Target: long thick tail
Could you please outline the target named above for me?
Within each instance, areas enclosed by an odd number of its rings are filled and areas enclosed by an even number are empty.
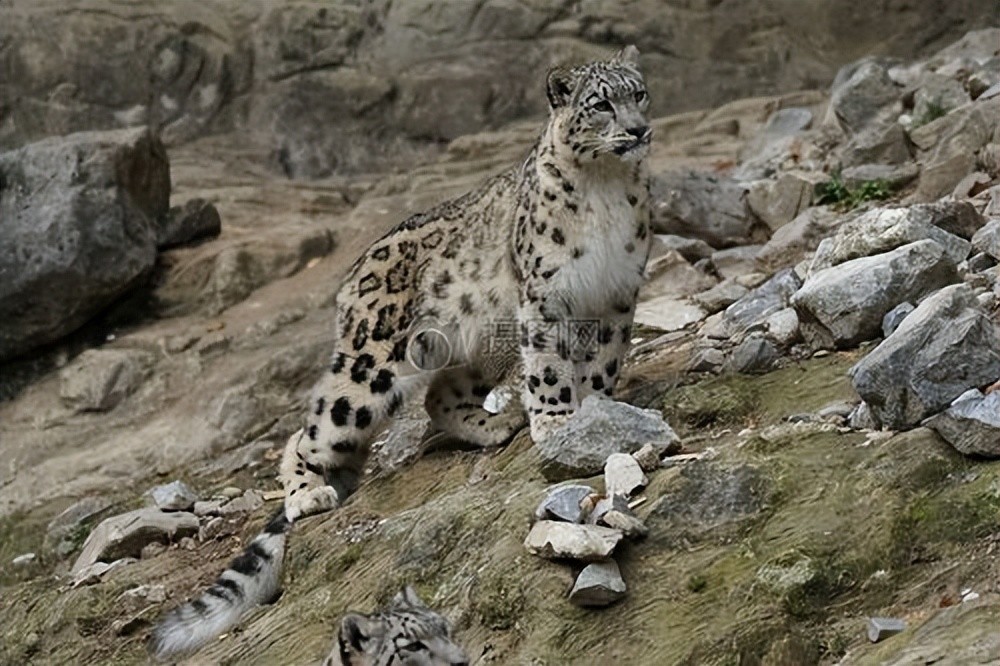
[[[246,612],[259,605],[273,600],[279,591],[286,538],[291,523],[286,519],[283,507],[270,521],[264,529],[201,596],[169,612],[156,627],[149,639],[148,650],[156,660],[163,660],[195,650],[236,625]]]

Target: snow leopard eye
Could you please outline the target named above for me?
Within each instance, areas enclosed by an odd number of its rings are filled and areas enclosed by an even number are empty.
[[[647,98],[647,94],[645,90],[640,90],[635,92],[634,97],[636,103],[641,103]]]
[[[613,108],[611,104],[606,100],[602,100],[593,104],[591,108],[595,111],[603,113],[609,113],[613,112]]]

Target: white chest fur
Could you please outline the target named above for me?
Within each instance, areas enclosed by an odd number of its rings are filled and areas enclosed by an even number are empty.
[[[562,221],[567,227],[567,247],[580,254],[564,265],[556,276],[554,286],[571,306],[574,315],[584,317],[597,317],[609,312],[617,305],[631,303],[635,292],[644,279],[642,273],[646,258],[647,233],[641,240],[637,235],[638,223],[633,205],[629,201],[622,182],[615,179],[584,183],[578,212]]]

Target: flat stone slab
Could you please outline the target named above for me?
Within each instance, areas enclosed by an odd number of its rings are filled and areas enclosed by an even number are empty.
[[[163,543],[198,534],[199,520],[194,514],[186,512],[165,512],[155,508],[144,508],[105,519],[92,531],[85,542],[82,550],[71,570],[74,575],[96,562],[104,560],[114,560],[126,557],[139,557],[143,547],[150,543],[157,542]]]
[[[583,561],[596,561],[608,558],[623,538],[623,534],[619,530],[593,525],[582,525],[552,521],[539,521],[534,524],[524,542],[525,547],[533,554],[548,559],[571,559]]]
[[[644,489],[648,485],[648,481],[638,461],[631,455],[620,453],[615,453],[608,457],[604,470],[606,492],[610,495],[621,495],[625,497],[630,497]]]
[[[595,491],[591,487],[583,485],[569,485],[558,487],[550,491],[546,498],[536,508],[535,515],[540,521],[549,519],[573,523],[581,523],[586,515],[580,503]]]

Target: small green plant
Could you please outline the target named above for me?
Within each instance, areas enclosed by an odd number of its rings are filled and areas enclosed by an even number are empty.
[[[687,580],[687,587],[690,592],[695,593],[703,592],[707,587],[708,582],[706,577],[701,574],[694,574]]]
[[[927,101],[924,111],[919,117],[915,119],[914,127],[925,125],[948,114],[950,110],[942,102],[940,97]]]
[[[883,180],[864,181],[852,189],[843,180],[839,169],[832,173],[830,181],[818,185],[816,189],[816,205],[830,205],[841,211],[851,210],[868,201],[888,199],[892,194],[892,188],[889,183]]]

